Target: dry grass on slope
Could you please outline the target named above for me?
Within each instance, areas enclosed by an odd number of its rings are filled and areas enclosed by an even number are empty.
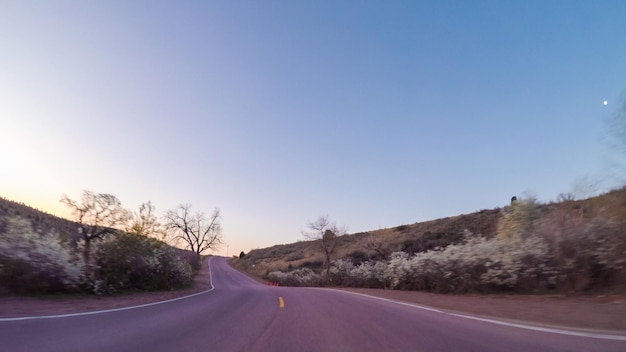
[[[349,257],[356,261],[362,261],[370,259],[376,259],[395,251],[410,249],[425,238],[438,238],[457,235],[465,230],[488,237],[494,237],[501,209],[491,209],[478,212],[389,228],[353,234],[348,234],[337,238],[336,249],[333,258]],[[270,272],[278,270],[285,271],[290,269],[307,267],[317,271],[322,266],[323,256],[320,250],[318,241],[301,241],[291,244],[276,245],[271,247],[253,250],[248,253],[243,261],[236,261],[236,266],[263,279]]]
[[[519,202],[514,207],[508,206],[501,209],[483,210],[478,212],[378,230],[342,236],[336,239],[336,249],[332,259],[347,258],[356,266],[365,261],[378,261],[388,259],[391,252],[402,251],[409,255],[457,244],[474,236],[481,236],[488,240],[497,236],[505,239],[521,231],[525,233],[522,237],[533,234],[548,245],[549,264],[564,270],[570,267],[578,268],[581,261],[606,256],[595,252],[585,256],[581,254],[585,248],[599,248],[599,242],[608,235],[613,243],[621,239],[610,235],[608,231],[626,223],[626,187],[590,199],[574,201],[564,196],[561,201],[542,204],[531,199]],[[319,273],[324,260],[318,241],[305,241],[253,250],[242,260],[235,261],[239,268],[263,278],[272,271],[287,271],[298,268],[308,268]],[[596,272],[601,269],[592,268],[584,272],[587,278],[579,283],[564,285],[575,287],[577,291],[587,287],[603,286],[601,275]],[[620,259],[611,264],[618,270]],[[527,206],[533,209],[531,213],[523,213]],[[609,267],[609,276],[617,277]],[[567,277],[576,276],[572,273],[564,272]],[[528,249],[517,248],[523,251]]]

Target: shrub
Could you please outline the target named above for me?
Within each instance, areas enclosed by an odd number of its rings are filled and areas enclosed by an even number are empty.
[[[438,232],[432,233],[428,231],[423,234],[422,238],[410,239],[404,241],[402,247],[402,251],[411,254],[419,252],[424,252],[438,248],[444,248],[450,245],[460,243],[464,238],[464,232]]]
[[[357,266],[350,272],[353,280],[353,285],[356,287],[379,288],[384,288],[388,287],[384,279],[384,274],[387,268],[387,261],[375,261],[377,262],[368,261]]]
[[[555,263],[563,272],[562,280],[558,283],[564,290],[582,290],[605,286],[623,278],[626,261],[626,220],[612,209],[614,212],[599,210],[600,214],[589,218],[582,217],[578,210],[561,207],[556,209],[538,222],[537,233],[549,243],[551,255]]]
[[[274,271],[267,274],[267,279],[272,282],[276,282],[283,286],[319,286],[321,282],[321,278],[319,274],[314,273],[311,269],[307,268],[301,268],[288,272]]]
[[[354,286],[354,278],[353,274],[354,266],[350,259],[339,259],[333,261],[329,272],[330,274],[330,281],[333,285],[342,286]]]
[[[202,259],[200,255],[192,251],[178,248],[174,247],[169,247],[175,251],[182,262],[190,266],[190,268],[196,273],[201,269]]]
[[[502,239],[510,239],[514,240],[521,237],[532,235],[534,232],[534,228],[540,215],[540,205],[535,198],[531,197],[517,200],[511,203],[511,206],[503,209],[501,217],[498,223],[497,232],[497,236]]]
[[[598,216],[588,219],[577,219],[575,212],[562,214],[555,211],[541,217],[529,216],[531,209],[524,210],[505,219],[504,234],[491,239],[466,235],[465,242],[414,254],[399,252],[392,253],[389,260],[374,264],[364,263],[357,268],[348,260],[337,260],[332,270],[336,284],[371,287],[387,287],[395,289],[420,290],[447,293],[506,291],[519,292],[543,292],[556,289],[567,290],[580,290],[618,283],[623,280],[626,263],[625,221],[618,214],[610,216]]]
[[[323,266],[323,261],[321,260],[314,260],[312,261],[308,261],[304,262],[299,266],[302,268],[308,268],[312,270],[321,270]]]
[[[173,289],[189,286],[193,281],[193,271],[189,265],[181,260],[176,250],[162,242],[151,238],[130,234],[120,234],[101,243],[97,249],[97,260],[96,279],[100,281],[97,286],[104,285],[111,288],[115,291],[129,289],[154,290]]]
[[[351,252],[348,256],[352,263],[359,264],[360,264],[369,260],[369,256],[364,252],[360,250],[356,250],[356,251]]]
[[[41,235],[33,231],[30,221],[19,217],[12,217],[7,220],[7,224],[4,232],[0,233],[0,282],[6,289],[18,293],[45,293],[75,291],[83,279],[83,265],[80,256],[75,256],[70,247],[63,242],[57,233],[52,233]]]
[[[444,249],[421,252],[411,256],[403,252],[397,252],[393,254],[384,272],[385,284],[394,289],[422,290],[445,293],[451,292],[460,293],[472,291],[503,290],[527,291],[536,288],[535,279],[541,276],[548,276],[543,282],[554,282],[559,273],[551,266],[547,254],[547,244],[535,238],[513,244],[497,239],[487,239],[478,236],[462,244],[451,245]]]

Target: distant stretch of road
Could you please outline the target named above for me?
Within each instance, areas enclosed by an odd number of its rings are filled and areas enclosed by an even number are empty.
[[[231,268],[225,258],[212,257],[210,261],[214,289],[195,296],[155,305],[83,315],[76,315],[0,321],[0,351],[63,351],[134,351],[333,351],[508,351],[626,351],[626,338],[598,333],[590,337],[582,333],[566,334],[556,331],[540,331],[462,317],[335,290],[307,288],[270,287],[259,283]]]

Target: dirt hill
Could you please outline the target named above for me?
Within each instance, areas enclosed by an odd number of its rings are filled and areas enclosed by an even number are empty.
[[[349,258],[355,264],[370,260],[379,260],[396,251],[403,251],[410,254],[420,252],[461,242],[468,236],[480,236],[491,239],[497,234],[498,224],[505,210],[511,207],[498,208],[422,222],[366,232],[345,235],[337,238],[334,259]],[[283,271],[307,267],[319,273],[324,260],[323,254],[320,250],[318,241],[301,241],[294,243],[274,246],[250,251],[242,261],[238,261],[237,266],[264,279],[269,272],[278,270]],[[625,209],[626,187],[602,195],[584,200],[574,200],[565,196],[560,201],[539,205],[539,212],[546,215],[556,208],[570,213],[580,213],[580,216],[592,217],[606,207],[614,209]]]
[[[16,216],[27,219],[31,222],[33,229],[42,235],[54,231],[64,237],[64,240],[70,240],[75,241],[80,238],[78,231],[78,224],[69,220],[55,216],[24,204],[5,199],[0,196],[0,233],[4,232],[7,218]]]
[[[371,259],[378,259],[395,251],[416,252],[422,250],[443,246],[460,241],[465,230],[477,235],[492,237],[496,235],[497,223],[501,213],[499,208],[472,213],[383,229],[344,235],[337,238],[335,258],[349,257],[356,263]],[[320,268],[323,262],[323,257],[315,241],[300,241],[292,244],[277,245],[267,248],[251,250],[246,256],[246,264],[249,265],[248,270],[262,277],[267,273],[276,270],[287,270],[291,268],[308,267],[316,270]]]

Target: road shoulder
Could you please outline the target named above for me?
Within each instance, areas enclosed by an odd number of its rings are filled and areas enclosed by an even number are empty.
[[[192,287],[180,290],[149,292],[135,292],[109,296],[77,295],[56,295],[36,297],[10,296],[0,298],[0,318],[6,318],[30,316],[53,315],[79,313],[122,308],[147,304],[169,300],[190,295],[208,290],[211,286],[210,279],[209,260],[207,259],[196,276]]]
[[[567,328],[592,330],[626,332],[626,295],[576,296],[552,295],[445,295],[424,292],[369,289],[341,288],[343,290],[403,302],[434,308],[456,313],[475,315],[480,317],[500,319],[518,322],[525,322],[541,326],[554,326]]]

